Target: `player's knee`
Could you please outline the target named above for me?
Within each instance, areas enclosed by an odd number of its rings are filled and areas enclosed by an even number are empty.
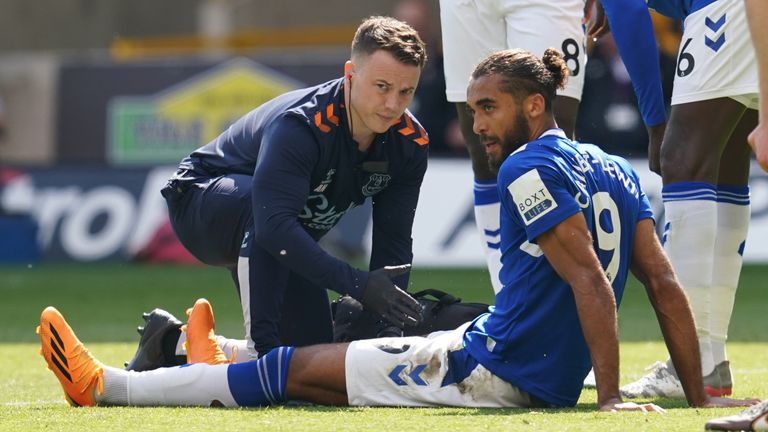
[[[701,151],[697,149],[695,144],[692,144],[690,139],[685,139],[673,140],[666,139],[661,149],[660,157],[661,171],[662,176],[667,184],[679,181],[699,181],[712,183],[716,181],[717,177],[719,162],[716,151],[712,149],[709,151]]]

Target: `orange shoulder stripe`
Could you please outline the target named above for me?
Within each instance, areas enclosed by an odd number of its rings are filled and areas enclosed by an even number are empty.
[[[327,105],[326,110],[326,115],[329,121],[335,125],[336,126],[340,125],[339,124],[339,117],[334,114],[334,106],[332,103]]]
[[[405,123],[404,127],[399,128],[398,131],[401,134],[410,138],[419,145],[424,145],[428,144],[429,140],[427,134],[425,130],[421,125],[417,123],[418,131],[415,128],[413,122],[408,114],[404,114],[394,125]],[[417,136],[412,136],[413,134],[417,134]]]
[[[317,128],[324,133],[326,133],[330,132],[331,128],[327,125],[323,123],[322,118],[321,112],[317,111],[319,112],[316,112],[314,118],[314,122]]]

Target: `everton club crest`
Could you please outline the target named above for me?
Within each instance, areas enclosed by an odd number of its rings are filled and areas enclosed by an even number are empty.
[[[368,182],[362,187],[362,194],[367,197],[373,196],[387,187],[391,178],[390,174],[374,173],[370,175]]]

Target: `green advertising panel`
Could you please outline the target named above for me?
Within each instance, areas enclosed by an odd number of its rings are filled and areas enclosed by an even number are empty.
[[[119,96],[112,98],[108,104],[107,157],[113,165],[176,163],[195,149],[209,142],[241,116],[265,102],[281,94],[299,87],[299,83],[286,76],[246,59],[236,59],[220,65],[151,96]]]

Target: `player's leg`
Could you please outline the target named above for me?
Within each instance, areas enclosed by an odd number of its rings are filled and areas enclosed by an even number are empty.
[[[710,331],[713,362],[721,380],[721,389],[709,388],[709,394],[730,395],[733,382],[725,347],[730,320],[742,265],[742,257],[748,230],[750,217],[750,195],[748,183],[751,158],[751,151],[746,141],[748,135],[757,123],[757,111],[748,109],[731,136],[721,159],[717,188],[717,230],[713,260],[716,266],[713,276],[711,294]]]
[[[382,338],[351,342],[347,350],[345,360],[346,391],[350,405],[365,406],[450,406],[483,407],[529,407],[538,405],[531,396],[491,373],[470,356],[463,348],[463,337],[468,323],[454,330],[433,333],[426,337]]]
[[[243,244],[237,266],[237,283],[243,315],[249,357],[254,358],[282,344],[280,340],[280,330],[284,301],[288,287],[290,271],[278,262],[279,261],[250,239],[246,239]]]
[[[496,185],[496,173],[490,169],[485,149],[472,129],[473,122],[466,110],[466,89],[472,72],[479,61],[491,53],[506,48],[505,37],[506,28],[502,15],[489,10],[479,10],[484,6],[483,2],[470,2],[459,0],[440,0],[440,8],[447,100],[456,104],[459,123],[471,161],[474,177],[474,199],[475,219],[489,271],[494,291],[498,292],[501,288],[498,275],[501,266],[499,247],[500,243],[499,218],[500,205]]]
[[[506,48],[521,48],[541,57],[547,48],[554,48],[562,52],[570,73],[566,87],[558,91],[553,110],[558,126],[563,130],[569,138],[574,138],[574,134],[579,102],[582,94],[587,59],[583,21],[584,4],[583,0],[535,1],[504,0],[499,2],[499,9],[504,17],[506,25]]]
[[[298,275],[293,274],[288,284],[292,288],[286,292],[279,328],[280,343],[292,346],[303,346],[333,342],[333,325],[328,298],[326,292]],[[151,370],[161,367],[175,366],[187,363],[187,352],[186,348],[187,332],[180,332],[181,323],[165,311],[158,309],[144,316],[148,323],[144,329],[137,354],[125,369],[139,371]],[[241,363],[256,358],[248,350],[248,339],[232,339],[219,334],[214,337],[225,358],[235,363]],[[239,286],[236,269],[232,269],[234,280],[239,292]]]
[[[285,384],[292,348],[281,347],[257,360],[229,367],[230,361],[220,349],[214,333],[214,317],[211,305],[204,299],[199,299],[188,312],[189,319],[186,325],[188,366],[183,367],[158,369],[147,373],[128,373],[103,366],[104,393],[95,396],[96,402],[103,404],[118,404],[147,406],[170,405],[215,406],[259,406],[284,402]],[[248,379],[257,379],[259,383],[251,384]]]
[[[236,267],[238,254],[244,233],[251,220],[252,211],[250,194],[252,178],[246,175],[233,174],[195,183],[171,181],[162,191],[168,205],[170,221],[174,231],[186,248],[201,261],[211,265],[224,266],[231,269]],[[140,331],[141,339],[135,357],[126,365],[128,370],[150,370],[158,367],[183,364],[185,355],[183,347],[186,337],[178,331],[181,324],[176,318],[160,308],[144,315],[145,324]],[[238,350],[236,341],[222,338],[222,343],[231,357],[236,351],[247,355],[247,349]]]
[[[333,319],[331,315],[331,309],[327,291],[299,275],[292,272],[288,282],[288,289],[285,295],[280,326],[280,336],[281,344],[299,347],[311,345],[333,343]]]
[[[287,396],[289,400],[302,400],[325,405],[343,406],[348,404],[346,389],[345,365],[348,343],[341,344],[330,344],[316,345],[299,348],[295,350],[290,366],[287,383]]]
[[[459,123],[470,156],[474,176],[473,193],[473,203],[475,220],[494,292],[497,293],[502,287],[499,278],[499,273],[501,268],[500,245],[500,201],[497,190],[496,173],[491,170],[484,147],[480,142],[478,136],[472,131],[473,121],[467,111],[465,102],[456,103]]]
[[[729,157],[724,155],[726,146],[744,114],[745,108],[741,96],[757,93],[757,72],[754,66],[751,41],[743,29],[746,25],[743,2],[730,0],[712,3],[690,14],[685,21],[685,29],[680,48],[672,100],[672,110],[661,151],[663,188],[662,192],[665,208],[665,248],[678,276],[688,295],[695,318],[701,351],[703,378],[707,387],[721,388],[721,381],[715,367],[712,348],[712,309],[715,299],[712,295],[714,270],[720,267],[714,260],[719,216],[717,199],[721,164]],[[643,390],[633,396],[660,395],[652,389],[656,384],[644,379],[649,386],[634,386],[634,390]],[[675,386],[674,397],[683,397],[680,386]]]
[[[279,324],[277,328],[280,345],[301,346],[329,343],[333,341],[333,324],[327,292],[299,275],[291,272],[286,286],[289,287],[282,298],[282,311],[279,315]],[[249,333],[245,339],[231,339],[218,334],[215,338],[225,357],[237,363],[248,361],[258,356],[258,350],[249,351],[248,344],[251,338]],[[244,317],[245,321],[251,320],[250,308],[244,308]],[[234,277],[239,290],[239,279],[235,273]],[[182,334],[181,343],[186,339],[186,334]],[[253,326],[248,326],[249,331],[253,331]],[[261,352],[267,352],[264,347]],[[263,331],[262,327],[256,331]]]
[[[480,407],[532,407],[541,404],[527,393],[498,378],[476,362],[462,347],[463,335],[466,329],[465,325],[453,330],[433,333],[427,337],[383,338],[356,341],[349,344],[334,344],[297,348],[291,361],[287,384],[287,397],[328,405],[391,406],[457,406]]]
[[[90,355],[59,312],[49,306],[41,315],[40,335],[42,347],[41,352],[64,389],[67,399],[73,404],[81,406],[105,405],[170,406],[260,406],[282,403],[290,398],[331,405],[343,405],[349,402],[360,405],[522,407],[535,405],[530,396],[491,374],[470,357],[461,347],[465,327],[436,334],[429,338],[383,338],[344,344],[322,345],[302,348],[278,347],[257,360],[239,364],[211,365],[200,363],[145,372],[131,372],[103,365]],[[197,344],[214,345],[211,309],[194,307],[189,325],[200,326],[190,333],[191,352],[198,352]]]
[[[176,234],[184,246],[194,255],[203,262],[210,265],[230,267],[237,263],[239,247],[242,241],[244,233],[252,217],[251,199],[250,195],[252,176],[234,174],[219,177],[208,182],[192,185],[187,184],[178,189],[164,189],[163,193],[168,205],[171,224]]]
[[[157,406],[260,406],[281,403],[286,400],[286,384],[293,348],[279,347],[257,360],[240,364],[211,365],[202,363],[143,372],[134,372],[106,366],[94,358],[78,339],[64,318],[56,309],[49,307],[42,312],[38,330],[41,340],[41,353],[64,389],[66,400],[74,406],[113,405]],[[217,345],[212,336],[212,327],[196,329],[190,336],[190,344]],[[213,318],[199,317],[190,317],[192,322],[212,325]],[[203,308],[195,308],[198,313],[210,311]],[[196,340],[193,335],[203,335],[203,340]]]
[[[744,111],[743,106],[727,97],[713,100],[693,102],[673,106],[661,151],[661,162],[663,186],[662,190],[665,212],[665,223],[662,241],[677,275],[688,296],[695,320],[701,355],[702,370],[706,386],[720,388],[720,382],[712,356],[710,328],[711,290],[714,264],[713,259],[717,230],[717,180],[721,156],[730,136]],[[654,397],[659,396],[681,398],[686,397],[671,363],[658,364],[651,373],[621,388],[624,397]]]
[[[252,218],[251,193],[252,176],[237,174],[231,174],[219,177],[209,182],[203,182],[193,185],[186,184],[175,190],[164,189],[163,194],[167,201],[171,223],[176,234],[187,249],[200,260],[206,264],[235,268],[238,261],[238,254],[246,229],[250,226]],[[183,347],[186,337],[183,333],[175,333],[162,336],[163,351],[167,352],[174,343],[174,354],[181,357],[186,356]],[[230,356],[236,353],[247,354],[247,350],[234,348],[236,341],[222,340]],[[166,356],[174,364],[177,359]]]
[[[243,315],[245,334],[244,340],[233,339],[218,337],[219,342],[227,357],[239,362],[247,361],[277,346],[282,345],[279,334],[283,300],[287,286],[289,271],[278,263],[277,260],[249,239],[248,229],[242,229],[241,239],[236,243],[241,256],[236,260],[237,264],[229,267],[239,297]],[[184,354],[183,345],[186,339],[186,334],[182,333],[176,341],[176,355]],[[247,200],[250,204],[250,195]]]
[[[233,366],[227,370],[228,387],[238,406],[258,406],[284,402],[287,398],[296,399],[329,405],[346,405],[346,389],[344,371],[344,361],[347,344],[327,344],[298,349],[282,346],[272,350],[257,360]],[[223,355],[217,344],[214,334],[214,317],[212,308],[206,300],[199,299],[191,311],[187,328],[189,335],[189,363],[197,363],[216,364]],[[295,312],[300,312],[300,307],[288,313],[296,319]]]

